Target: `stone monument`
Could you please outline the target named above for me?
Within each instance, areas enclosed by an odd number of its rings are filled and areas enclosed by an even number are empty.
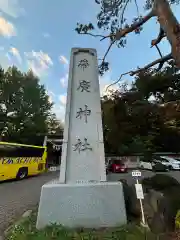
[[[67,227],[85,227],[89,228],[112,227],[126,223],[126,216],[123,189],[121,182],[107,182],[106,178],[104,149],[102,125],[98,71],[97,55],[95,49],[89,49],[73,48],[71,54],[67,97],[64,134],[60,173],[59,180],[48,183],[42,186],[37,222],[37,228],[39,229],[52,223],[62,224]]]

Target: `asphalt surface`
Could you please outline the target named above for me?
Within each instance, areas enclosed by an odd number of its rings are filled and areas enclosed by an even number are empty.
[[[109,181],[117,181],[121,179],[126,179],[129,185],[130,184],[134,184],[136,180],[133,176],[132,178],[132,170],[129,170],[128,173],[119,173],[111,174],[113,173],[108,174],[107,179]],[[141,173],[141,177],[139,179],[150,177],[156,174],[166,174],[171,176],[178,180],[180,183],[180,171],[161,172],[157,172],[155,173],[151,171],[142,170]]]
[[[25,179],[21,181],[15,181],[1,182],[0,185],[0,236],[3,235],[3,231],[13,222],[22,215],[24,211],[31,209],[33,209],[38,204],[40,196],[41,188],[43,184],[53,179],[58,177],[58,172],[49,172],[41,175]]]
[[[34,177],[29,178],[21,181],[16,181],[4,182],[0,183],[0,235],[2,235],[4,230],[13,222],[22,215],[24,211],[32,209],[38,205],[39,199],[42,185],[47,182],[58,177],[59,171],[55,172],[51,172],[41,175]],[[121,179],[126,179],[129,184],[134,184],[136,180],[132,177],[130,169],[128,173],[112,174],[108,174],[107,179],[109,181],[117,181]],[[169,172],[165,174],[169,174],[175,178],[180,182],[180,170],[175,172]],[[154,173],[150,171],[146,171],[142,170],[142,178],[152,176]]]

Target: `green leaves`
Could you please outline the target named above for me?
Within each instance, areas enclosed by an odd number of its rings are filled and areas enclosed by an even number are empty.
[[[74,30],[79,34],[85,34],[90,31],[95,29],[94,28],[94,27],[92,23],[87,24],[83,24],[77,23],[77,28]]]
[[[180,72],[173,73],[169,67],[158,73],[151,71],[138,74],[134,82],[129,89],[121,87],[118,91],[112,93],[110,97],[105,96],[102,101],[103,121],[104,129],[105,149],[108,154],[114,153],[115,154],[125,154],[140,153],[148,154],[155,151],[160,151],[179,152],[180,132],[180,98],[180,80],[179,82]]]
[[[54,134],[61,135],[63,130],[63,125],[61,121],[59,119],[58,121],[55,114],[50,114],[52,115],[48,116],[47,120],[48,132],[50,134]]]
[[[0,129],[1,135],[5,140],[10,141],[20,142],[27,143],[32,143],[35,141],[34,139],[37,134],[44,134],[48,133],[48,127],[47,120],[51,113],[52,104],[48,101],[49,97],[46,93],[45,87],[39,84],[39,79],[30,71],[26,73],[22,73],[15,67],[11,67],[6,70],[8,71],[3,71],[3,69],[0,69]]]

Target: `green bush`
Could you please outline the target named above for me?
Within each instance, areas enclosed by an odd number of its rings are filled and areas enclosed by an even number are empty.
[[[180,183],[174,178],[168,175],[164,174],[156,174],[155,176],[148,178],[144,178],[142,181],[143,186],[147,189],[147,188],[152,189],[159,191],[163,191],[172,187],[180,187]]]
[[[180,210],[178,210],[175,218],[175,225],[176,229],[180,229]]]

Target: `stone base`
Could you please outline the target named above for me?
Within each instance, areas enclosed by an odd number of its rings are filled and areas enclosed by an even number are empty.
[[[79,227],[89,228],[112,227],[125,224],[127,223],[125,208],[124,197],[122,185],[120,182],[103,182],[95,183],[63,184],[53,181],[55,182],[48,183],[42,186],[39,208],[36,227],[40,229],[52,223],[60,224],[66,227],[74,228]]]

